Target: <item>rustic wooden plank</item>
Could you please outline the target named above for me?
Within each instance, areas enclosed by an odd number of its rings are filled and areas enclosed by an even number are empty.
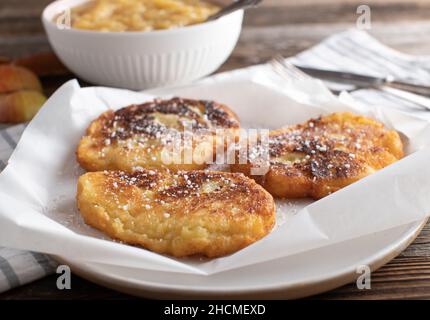
[[[44,34],[35,35],[28,37],[0,37],[0,56],[19,57],[30,54],[39,52],[50,51],[51,48]]]
[[[276,5],[266,5],[264,2],[261,8],[248,10],[245,20],[245,25],[254,26],[285,25],[295,24],[322,23],[327,22],[331,23],[352,22],[356,21],[358,15],[356,12],[357,7],[362,4],[360,1],[348,1],[336,2],[316,1],[317,3],[312,6],[312,10],[309,10],[309,4],[303,3],[292,6],[289,1],[282,2],[278,1]],[[33,23],[38,28],[33,32],[38,32],[40,28],[40,16],[44,7],[50,1],[34,1],[20,0],[16,3],[23,3],[20,5],[8,5],[4,3],[0,5],[0,17],[2,24],[0,27],[0,31],[11,30],[17,33],[29,30],[22,27]],[[416,21],[420,19],[425,20],[430,12],[430,2],[411,1],[409,2],[390,1],[384,2],[376,1],[370,1],[369,4],[371,8],[373,22],[384,22],[408,20],[412,18]]]
[[[263,62],[269,59],[277,53],[281,53],[285,56],[291,56],[317,43],[329,35],[354,27],[353,23],[342,23],[330,24],[304,24],[287,27],[281,26],[259,27],[245,27],[243,31],[238,44],[232,56],[221,70],[230,70],[235,68]],[[401,51],[413,54],[430,53],[430,22],[424,21],[419,21],[411,25],[407,23],[374,24],[371,33],[388,45]],[[49,45],[43,32],[34,35],[9,37],[0,37],[0,55],[19,56],[35,52],[49,50]]]
[[[317,4],[313,5],[311,11],[308,5],[299,5],[292,7],[283,5],[271,6],[264,6],[256,10],[249,10],[246,16],[245,25],[262,26],[281,25],[318,23],[331,23],[354,22],[358,19],[357,6],[364,4],[358,0],[352,3],[345,3],[340,2],[332,2],[328,4]],[[369,2],[371,13],[372,21],[379,22],[407,21],[412,18],[415,20],[424,20],[428,18],[430,10],[430,2],[418,4],[413,2],[393,3],[379,3],[373,4]]]
[[[354,23],[323,23],[319,24],[304,24],[288,26],[244,27],[239,43],[227,65],[231,62],[233,67],[258,63],[267,59],[276,53],[280,53],[288,56],[293,55],[307,48],[334,33],[355,27]],[[426,21],[417,21],[413,24],[404,22],[384,23],[374,23],[371,33],[388,45],[402,51],[414,54],[430,53],[430,23]],[[41,28],[37,33],[11,36],[0,36],[0,55],[19,56],[23,54],[45,50],[49,48],[46,37]],[[243,61],[238,64],[238,60]]]
[[[311,299],[399,299],[407,298],[410,299],[426,299],[430,298],[430,259],[417,257],[413,258],[410,257],[406,258],[397,258],[382,268],[372,274],[372,282],[370,290],[358,290],[354,283],[324,294],[313,297]],[[56,299],[82,299],[87,300],[104,298],[111,299],[123,299],[129,297],[120,293],[112,291],[91,283],[76,276],[72,277],[73,290],[69,291],[59,291],[55,289],[56,276],[54,275],[41,280],[33,284],[18,288],[0,295],[1,299],[26,299],[30,297],[34,297],[39,299],[48,298],[52,298],[54,293]],[[37,294],[34,289],[37,288]]]
[[[13,300],[44,299],[67,300],[106,300],[137,299],[134,297],[123,294],[97,285],[76,276],[72,275],[71,284],[72,282],[72,290],[57,290],[56,285],[57,275],[51,275],[28,285],[17,288],[6,292],[0,295],[0,300]]]
[[[286,57],[294,55],[314,45],[332,34],[346,30],[354,27],[354,24],[348,23],[342,23],[330,24],[326,23],[324,24],[306,24],[290,26],[248,27],[244,28],[237,46],[233,54],[227,62],[222,66],[221,70],[223,71],[254,64],[266,62],[276,54],[281,54]],[[408,23],[399,23],[375,24],[370,32],[376,37],[386,44],[402,52],[413,54],[430,53],[430,22],[424,21],[419,21],[411,25]]]
[[[7,18],[9,17],[1,18],[0,16],[0,34],[2,37],[9,36],[16,36],[38,34],[45,34],[39,17],[17,18]]]
[[[238,47],[231,61],[234,68],[238,66],[237,60],[242,58],[244,64],[257,63],[281,50],[284,55],[291,55],[310,46],[325,36],[337,31],[354,26],[356,16],[355,9],[358,1],[349,1],[340,3],[320,0],[309,11],[308,3],[292,6],[289,2],[275,1],[258,9],[249,11],[246,16],[244,32]],[[0,55],[10,55],[17,56],[29,53],[33,51],[38,52],[48,47],[39,16],[44,6],[48,1],[38,1],[18,0],[26,6],[7,6],[3,3],[0,9]],[[378,0],[375,5],[371,5],[375,30],[385,18],[395,22],[383,24],[383,28],[390,28],[390,23],[392,30],[384,35],[394,40],[408,40],[406,49],[413,48],[415,52],[430,52],[427,48],[428,37],[422,36],[428,34],[425,30],[418,29],[416,24],[405,23],[406,28],[399,27],[399,16],[404,18],[413,15],[416,20],[426,16],[430,10],[430,2],[411,1],[406,3],[397,1],[390,1],[384,7]],[[382,18],[378,16],[378,12],[384,13]],[[8,38],[16,39],[15,43],[11,42]],[[248,54],[252,50],[258,54]],[[33,36],[37,37],[37,42],[34,41]],[[394,45],[389,40],[388,45]]]

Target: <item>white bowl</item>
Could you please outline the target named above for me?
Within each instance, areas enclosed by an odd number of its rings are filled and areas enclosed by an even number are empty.
[[[186,83],[205,76],[213,72],[229,57],[235,46],[240,34],[243,17],[243,11],[238,11],[214,21],[174,29],[145,32],[105,32],[81,30],[69,28],[59,28],[53,20],[60,14],[64,14],[69,9],[89,0],[57,0],[46,7],[42,15],[42,19],[49,41],[55,52],[64,64],[72,71],[83,79],[94,84],[139,90],[161,86]]]

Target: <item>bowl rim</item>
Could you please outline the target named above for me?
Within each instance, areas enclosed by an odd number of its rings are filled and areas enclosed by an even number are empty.
[[[223,23],[235,16],[241,16],[240,20],[242,20],[244,11],[242,10],[238,10],[218,19],[211,21],[169,29],[165,29],[146,31],[126,31],[122,32],[108,31],[101,31],[81,29],[69,28],[59,29],[51,17],[48,17],[48,12],[60,4],[80,0],[55,0],[45,7],[41,15],[41,19],[47,29],[48,28],[55,29],[61,32],[86,36],[95,36],[95,35],[104,37],[109,36],[117,37],[120,36],[159,36],[176,35],[179,33],[183,33],[207,29],[208,27]],[[80,4],[91,1],[93,0],[82,0]],[[53,16],[58,13],[57,11]],[[72,8],[72,5],[68,8]]]

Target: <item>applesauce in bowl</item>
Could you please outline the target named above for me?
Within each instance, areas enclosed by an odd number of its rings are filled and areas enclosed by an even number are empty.
[[[208,75],[218,69],[231,54],[239,38],[242,26],[243,16],[243,10],[239,10],[212,21],[197,22],[198,20],[187,21],[192,24],[174,28],[171,22],[169,29],[159,29],[135,31],[131,31],[126,28],[115,30],[128,30],[126,31],[100,31],[111,29],[107,27],[97,29],[80,29],[73,26],[72,12],[76,8],[90,4],[94,5],[98,1],[86,0],[57,0],[50,3],[44,10],[42,14],[42,21],[48,36],[49,42],[57,55],[68,68],[79,77],[87,82],[103,86],[118,87],[136,90],[140,90],[163,86],[169,86],[186,84]],[[224,3],[219,0],[208,0],[212,3]],[[112,12],[108,10],[103,16],[111,16]],[[134,3],[144,2],[149,0],[133,0]],[[101,23],[99,19],[93,23]]]
[[[203,22],[210,16],[218,11],[221,8],[211,3],[200,0],[93,0],[82,5],[72,8],[71,14],[72,28],[79,29],[97,31],[119,32],[132,31],[147,31],[169,29],[196,24]]]

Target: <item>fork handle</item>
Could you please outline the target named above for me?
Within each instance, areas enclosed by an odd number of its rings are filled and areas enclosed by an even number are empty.
[[[405,91],[411,92],[419,95],[423,95],[429,97],[430,97],[430,87],[426,86],[418,85],[412,84],[414,85],[410,85],[406,83],[394,81],[393,81],[383,84],[385,85],[392,88],[399,89]]]

